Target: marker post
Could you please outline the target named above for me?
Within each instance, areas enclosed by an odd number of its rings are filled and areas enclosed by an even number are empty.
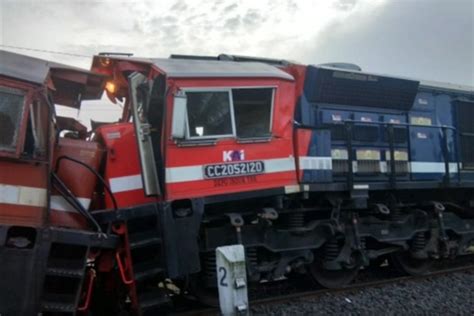
[[[249,309],[247,287],[245,252],[243,245],[230,245],[216,248],[216,258],[217,280],[219,295],[220,310],[223,316],[245,315],[249,315]]]

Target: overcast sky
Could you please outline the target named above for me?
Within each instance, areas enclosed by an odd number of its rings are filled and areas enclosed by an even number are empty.
[[[474,0],[252,0],[222,0],[212,1],[196,0],[112,1],[42,0],[31,1],[19,0],[0,0],[0,44],[89,56],[102,51],[130,52],[136,56],[165,57],[172,53],[214,55],[223,53],[282,58],[310,64],[339,61],[355,63],[368,71],[439,81],[456,83],[474,86]],[[0,48],[88,68],[91,62],[89,57],[68,56],[0,47]],[[96,115],[101,119],[117,117],[119,111],[110,111],[111,107],[101,103],[86,105],[79,117],[85,121],[92,115]]]

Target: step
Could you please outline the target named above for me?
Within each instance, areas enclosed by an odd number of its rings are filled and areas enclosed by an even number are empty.
[[[73,270],[83,269],[85,265],[85,258],[71,259],[53,257],[49,257],[51,258],[48,258],[48,262],[47,266],[50,267],[60,268],[65,269],[75,269]]]
[[[133,249],[150,246],[152,245],[156,245],[161,243],[161,239],[156,231],[148,231],[146,232],[145,232],[129,234],[129,240],[130,248]]]
[[[76,306],[73,304],[60,302],[52,301],[43,301],[41,304],[41,310],[44,312],[48,312],[69,313],[74,313],[76,310]]]
[[[138,297],[138,303],[142,311],[146,311],[152,309],[159,308],[157,307],[162,307],[171,303],[171,301],[168,296],[167,297],[163,291],[158,289],[153,289],[155,290],[150,290],[143,293],[140,293]]]
[[[68,269],[53,267],[48,267],[46,271],[47,275],[72,278],[82,278],[84,275],[84,270],[82,269]]]
[[[134,264],[133,267],[134,273],[134,277],[136,281],[141,281],[158,275],[164,272],[164,270],[161,266],[159,262],[155,261],[148,261],[142,263]]]
[[[64,277],[77,278],[82,278],[84,275],[85,269],[83,260],[77,260],[54,258],[49,258],[46,273],[49,275]]]

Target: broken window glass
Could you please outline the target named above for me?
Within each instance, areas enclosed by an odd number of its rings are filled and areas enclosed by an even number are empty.
[[[230,100],[228,91],[212,91],[200,92],[186,91],[187,99],[188,127],[189,127],[189,137],[193,138],[198,137],[219,138],[217,137],[234,136]]]
[[[0,150],[13,152],[16,151],[22,115],[24,107],[24,96],[20,91],[2,87],[0,89]]]
[[[188,131],[188,138],[216,138],[234,136],[241,138],[262,138],[271,136],[271,130],[274,88],[237,88],[226,91],[186,91],[187,99]]]

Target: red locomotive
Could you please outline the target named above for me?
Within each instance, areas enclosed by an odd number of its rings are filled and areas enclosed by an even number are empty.
[[[190,292],[205,302],[211,300],[216,288],[215,247],[237,243],[245,246],[249,280],[258,282],[306,272],[325,287],[339,287],[351,282],[360,268],[386,259],[409,274],[424,274],[435,258],[472,253],[474,243],[473,194],[474,139],[471,121],[474,116],[474,93],[472,88],[364,73],[354,65],[342,64],[307,66],[276,60],[224,55],[216,57],[177,56],[166,59],[149,59],[107,54],[95,56],[90,72],[2,51],[0,79],[1,150],[0,173],[0,253],[5,263],[0,269],[8,278],[0,290],[0,314],[63,313],[118,314],[125,311],[140,315],[165,310],[179,293]],[[100,97],[104,89],[111,101],[124,104],[120,123],[94,124],[91,132],[75,120],[55,116],[53,103],[79,107],[80,101]]]
[[[79,310],[85,310],[90,301],[88,288],[94,285],[95,273],[87,264],[98,254],[94,249],[116,249],[119,239],[114,236],[107,236],[89,212],[97,183],[96,174],[104,152],[99,144],[86,141],[87,129],[76,121],[56,116],[54,104],[59,104],[79,109],[81,101],[100,98],[106,78],[88,71],[0,50],[0,241],[1,271],[3,279],[0,291],[0,313],[4,315],[32,315],[50,311],[75,313]],[[77,138],[60,137],[68,128],[76,131]]]

